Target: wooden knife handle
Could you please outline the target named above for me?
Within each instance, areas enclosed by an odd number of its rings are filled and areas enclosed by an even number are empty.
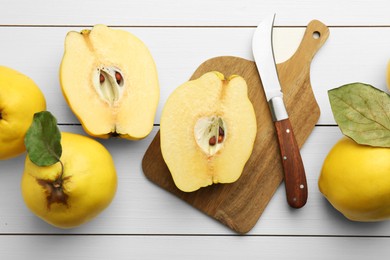
[[[300,151],[295,138],[291,124],[289,118],[283,120],[274,122],[278,138],[281,155],[285,177],[285,184],[287,199],[289,205],[294,208],[299,208],[303,207],[306,203],[308,195],[307,184],[303,163],[301,158]]]

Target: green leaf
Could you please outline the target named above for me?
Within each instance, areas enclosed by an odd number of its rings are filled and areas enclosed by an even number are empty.
[[[329,98],[333,114],[336,121],[344,135],[348,136],[360,144],[381,147],[390,147],[390,96],[386,93],[369,85],[361,83],[351,83],[328,91]]]
[[[44,111],[34,114],[34,118],[32,123],[26,134],[25,139],[25,144],[30,160],[35,164],[39,166],[49,166],[54,164],[58,162],[60,158],[62,153],[61,140],[61,134],[57,126],[57,122],[55,117],[51,113],[47,111]]]

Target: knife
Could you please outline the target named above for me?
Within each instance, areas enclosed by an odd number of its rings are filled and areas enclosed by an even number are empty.
[[[287,201],[290,206],[294,208],[301,208],[306,204],[308,193],[305,172],[299,149],[294,134],[283,99],[283,95],[280,84],[277,70],[275,62],[272,40],[272,31],[275,18],[275,14],[262,21],[256,29],[253,37],[252,44],[253,54],[258,71],[261,76],[261,80],[267,101],[268,101],[277,135],[283,168]]]

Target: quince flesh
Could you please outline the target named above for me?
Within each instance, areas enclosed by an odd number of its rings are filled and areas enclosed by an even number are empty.
[[[21,182],[22,195],[25,203],[32,212],[45,221],[57,227],[64,228],[71,228],[76,227],[89,221],[95,217],[107,207],[111,202],[116,192],[117,184],[117,178],[113,160],[110,154],[102,144],[88,137],[70,133],[62,133],[61,143],[62,147],[62,155],[60,159],[63,165],[63,173],[61,177],[62,166],[59,162],[51,166],[40,167],[31,162],[28,156],[25,161],[25,167]],[[62,181],[60,186],[56,185],[60,176]]]
[[[332,205],[347,218],[354,221],[360,221],[365,222],[385,220],[390,218],[390,149],[360,145],[348,138],[344,137],[336,143],[327,156],[324,162],[319,180],[319,189]]]
[[[236,181],[240,176],[247,161],[251,155],[257,131],[256,116],[251,102],[248,97],[246,81],[240,76],[232,76],[227,80],[220,72],[209,72],[195,80],[187,82],[177,88],[170,96],[165,105],[162,113],[160,135],[161,133],[161,149],[163,157],[170,171],[176,186],[182,191],[190,192],[215,183],[231,183]]]
[[[7,67],[0,66],[0,160],[14,157],[23,153],[26,149],[24,143],[24,137],[33,120],[34,113],[46,110],[46,102],[43,94],[37,85],[31,79],[17,71]]]
[[[92,136],[106,138],[113,136],[117,136],[133,140],[141,139],[147,136],[152,130],[159,97],[159,85],[156,67],[153,59],[149,51],[143,42],[135,36],[127,31],[111,29],[104,25],[95,25],[92,30],[84,30],[80,32],[68,32],[65,41],[65,50],[60,69],[60,81],[63,93],[70,107],[80,121],[85,131]]]

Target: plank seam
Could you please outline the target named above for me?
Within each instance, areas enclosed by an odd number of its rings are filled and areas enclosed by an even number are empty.
[[[139,233],[131,234],[119,234],[101,233],[97,234],[87,233],[76,233],[72,234],[68,233],[0,233],[0,236],[111,236],[134,237],[277,237],[300,238],[375,238],[386,239],[390,238],[390,235],[301,235],[265,234],[161,234],[157,233],[153,234],[143,234]]]
[[[208,28],[233,28],[242,29],[247,28],[252,29],[256,28],[256,25],[196,25],[113,25],[107,24],[107,26],[114,28],[197,28],[201,29]],[[55,25],[51,25],[39,24],[34,25],[28,24],[0,24],[0,27],[9,27],[32,28],[67,28],[88,27],[92,27],[95,25],[93,24],[64,25],[59,24]],[[364,28],[390,28],[390,25],[327,25],[328,28],[349,28],[353,29]],[[305,28],[308,26],[302,25],[275,25],[274,28]]]

